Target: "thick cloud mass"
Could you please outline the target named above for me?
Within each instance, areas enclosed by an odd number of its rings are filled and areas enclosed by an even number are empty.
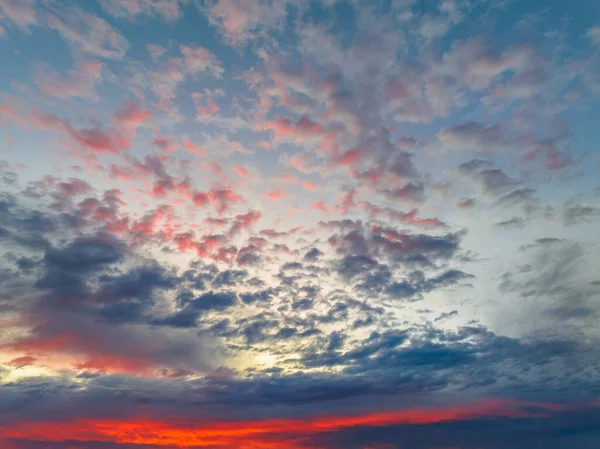
[[[600,10],[596,5],[482,0],[100,0],[81,2],[0,0],[0,353],[0,449],[587,449],[600,447],[600,285],[598,148]]]

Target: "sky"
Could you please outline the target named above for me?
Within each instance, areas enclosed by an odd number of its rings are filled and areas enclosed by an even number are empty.
[[[589,0],[0,0],[0,449],[588,449],[600,446],[600,149],[600,2]]]

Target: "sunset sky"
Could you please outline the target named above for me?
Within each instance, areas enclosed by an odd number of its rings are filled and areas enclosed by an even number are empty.
[[[594,449],[600,445],[600,1],[587,0],[0,0],[0,449]]]

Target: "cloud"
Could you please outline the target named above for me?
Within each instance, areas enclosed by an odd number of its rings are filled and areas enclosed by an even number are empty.
[[[53,114],[42,112],[37,112],[32,116],[35,121],[42,129],[47,128],[53,129],[65,134],[71,140],[73,144],[77,146],[98,154],[107,153],[118,153],[125,150],[128,150],[131,146],[130,136],[120,130],[111,128],[104,129],[100,127],[86,128],[77,129],[69,122]]]
[[[184,58],[185,69],[191,73],[208,72],[212,74],[217,78],[221,76],[223,72],[223,68],[217,57],[211,52],[203,47],[195,46],[190,46],[180,45],[180,50]]]
[[[288,5],[288,1],[256,0],[245,1],[237,0],[222,0],[213,5],[208,11],[208,15],[211,22],[217,26],[225,38],[233,45],[240,46],[244,44],[249,40],[256,38],[262,35],[263,33],[279,27],[285,19]]]
[[[264,196],[270,200],[275,201],[276,201],[280,200],[289,196],[287,193],[280,188],[276,188],[276,189],[270,192],[266,192],[265,191]]]
[[[105,372],[138,373],[147,372],[149,376],[163,368],[189,373],[210,369],[211,365],[210,352],[203,355],[199,353],[198,338],[191,335],[169,331],[152,330],[142,327],[124,327],[119,325],[94,323],[83,315],[64,315],[51,322],[40,325],[28,336],[19,338],[4,346],[4,350],[25,351],[52,362],[53,358],[60,368],[60,358],[72,361],[71,369]],[[147,339],[152,334],[152,343]]]
[[[599,313],[593,299],[598,296],[598,286],[593,283],[595,276],[587,266],[590,255],[580,243],[559,239],[548,238],[537,240],[521,249],[522,261],[503,273],[499,287],[501,292],[518,296],[525,318],[529,313],[535,313],[540,318],[535,322],[519,321],[519,325],[527,329],[534,328],[549,330],[568,335],[572,332],[590,332],[593,326],[592,322]],[[557,329],[552,329],[556,319],[560,319],[562,326]]]
[[[587,127],[599,93],[592,31],[577,11],[568,27],[557,27],[547,10],[524,15],[518,2],[440,0],[423,9],[417,0],[329,0],[322,2],[278,0],[100,0],[96,3],[0,0],[0,34],[6,45],[6,90],[0,99],[6,162],[0,162],[0,447],[14,449],[238,448],[407,449],[595,448],[598,417],[598,280],[595,227],[598,211],[592,160],[580,147],[595,137]],[[521,21],[507,41],[496,32],[518,15]]]
[[[129,43],[124,36],[107,22],[101,18],[76,6],[67,6],[67,7],[51,5],[49,9],[49,13],[44,24],[49,28],[56,31],[69,45],[75,53],[82,53],[105,59],[122,59],[129,48]]]
[[[130,101],[123,104],[121,108],[114,113],[113,120],[127,127],[135,128],[141,125],[152,117],[152,113],[147,110],[141,109],[137,103],[132,101]]]
[[[498,147],[501,147],[510,143],[505,137],[505,133],[498,124],[487,127],[475,122],[469,122],[464,124],[441,130],[438,134],[438,138],[445,147],[460,150],[468,150],[480,152],[488,152]]]
[[[76,66],[68,71],[66,75],[61,75],[55,72],[49,67],[43,66],[38,67],[35,77],[35,81],[42,93],[64,99],[74,97],[78,97],[94,99],[97,98],[95,87],[101,80],[102,63],[95,60],[89,60],[85,61],[79,61]]]
[[[31,25],[36,24],[38,19],[37,16],[36,6],[34,2],[29,0],[22,1],[14,0],[2,0],[0,3],[0,9],[16,26],[26,29]]]
[[[576,201],[567,201],[564,205],[562,212],[563,220],[566,226],[572,226],[581,223],[590,222],[600,215],[600,208],[594,204],[587,204]]]
[[[524,196],[531,196],[535,190],[528,188],[521,188],[521,183],[517,180],[509,176],[500,169],[494,168],[492,163],[488,161],[479,159],[474,159],[459,165],[458,170],[459,174],[472,181],[480,190],[485,195],[492,198],[497,198],[506,195],[505,201],[510,203],[512,199],[521,198]]]
[[[131,20],[135,19],[140,15],[147,15],[152,16],[157,15],[164,20],[171,23],[176,21],[181,18],[183,12],[182,7],[185,1],[175,0],[169,0],[157,2],[153,0],[129,0],[125,2],[117,0],[100,0],[101,7],[111,15],[121,18],[126,18]]]
[[[599,41],[600,43],[600,26],[596,26],[589,28],[587,31],[587,35],[594,43],[598,44]]]

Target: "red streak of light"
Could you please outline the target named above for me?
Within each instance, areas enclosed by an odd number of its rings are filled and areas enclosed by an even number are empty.
[[[369,413],[351,416],[327,415],[301,419],[274,419],[259,421],[215,422],[192,422],[188,420],[176,420],[160,421],[137,416],[128,420],[106,419],[99,420],[79,419],[67,422],[19,422],[0,430],[0,439],[25,439],[50,442],[79,441],[108,442],[126,444],[140,444],[182,448],[198,446],[214,446],[218,448],[255,448],[272,449],[284,447],[288,449],[306,449],[302,441],[313,435],[325,432],[337,431],[358,426],[378,427],[394,425],[418,425],[459,420],[465,420],[483,416],[521,417],[544,416],[550,411],[563,407],[550,404],[533,404],[500,400],[487,400],[470,405],[451,408],[421,408]],[[527,412],[518,409],[522,405],[533,405],[541,409],[539,413]]]

